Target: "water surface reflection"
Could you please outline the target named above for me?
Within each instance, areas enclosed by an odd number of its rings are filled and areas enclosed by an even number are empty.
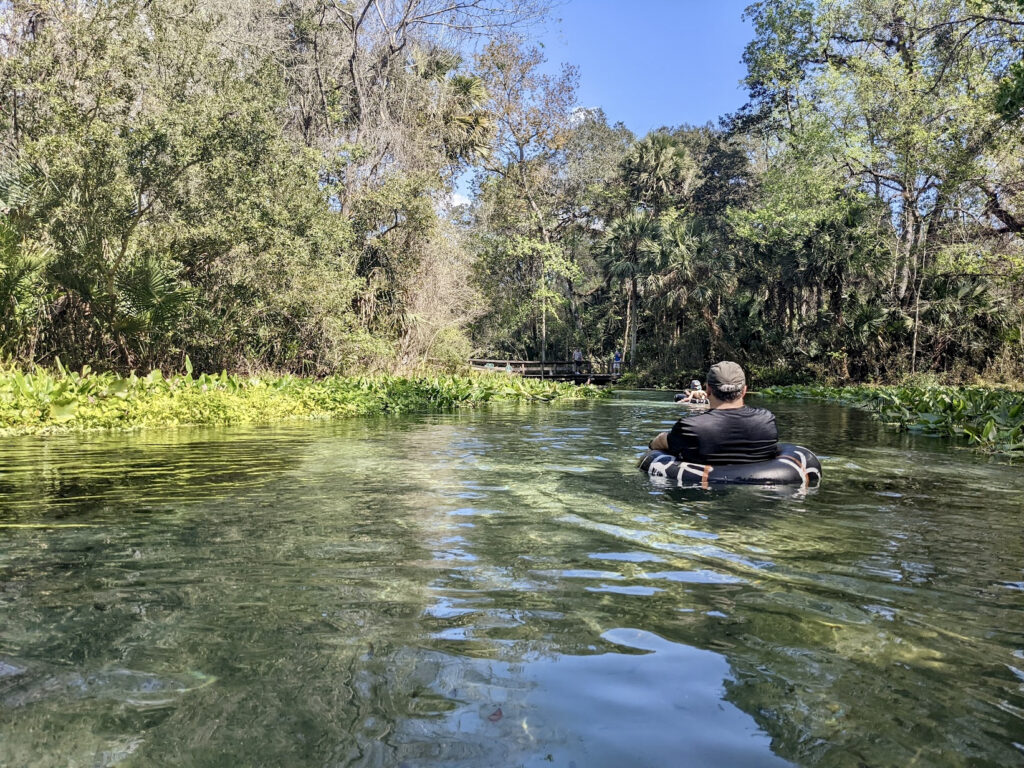
[[[0,451],[0,765],[649,766],[686,765],[1008,765],[1020,762],[1024,730],[1024,539],[1020,535],[1022,473],[932,439],[894,435],[856,411],[823,405],[774,405],[787,438],[815,447],[824,457],[825,484],[809,495],[754,489],[696,491],[659,488],[632,468],[641,444],[679,412],[666,396],[630,394],[608,403],[547,407],[512,406],[470,413],[278,427],[9,441]]]

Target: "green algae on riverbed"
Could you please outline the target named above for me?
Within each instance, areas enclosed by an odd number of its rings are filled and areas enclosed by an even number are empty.
[[[606,392],[593,386],[532,380],[502,373],[463,375],[422,375],[411,377],[383,375],[307,379],[290,376],[240,376],[227,373],[165,376],[157,369],[145,376],[96,373],[86,368],[80,373],[65,370],[59,366],[56,374],[39,369],[27,374],[16,370],[0,372],[0,435],[187,425],[218,425],[269,423],[283,420],[447,410],[495,401],[521,401],[590,398],[603,396]]]

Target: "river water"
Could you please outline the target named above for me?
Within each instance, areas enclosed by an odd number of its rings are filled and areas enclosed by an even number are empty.
[[[760,489],[677,490],[658,487],[633,467],[645,441],[680,413],[666,393],[624,393],[610,401],[538,406],[501,406],[473,412],[255,428],[185,429],[120,435],[10,439],[0,447],[0,766],[559,766],[1007,766],[1024,764],[1024,473],[938,439],[894,434],[859,411],[823,404],[772,402],[784,439],[810,446],[823,458],[824,485],[808,494]]]

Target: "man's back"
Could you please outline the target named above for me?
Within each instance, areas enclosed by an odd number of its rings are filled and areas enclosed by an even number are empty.
[[[668,446],[671,452],[685,461],[706,464],[739,464],[770,460],[776,456],[778,449],[778,432],[774,415],[769,410],[744,406],[737,408],[718,408],[702,413],[688,416],[678,420],[667,436]]]

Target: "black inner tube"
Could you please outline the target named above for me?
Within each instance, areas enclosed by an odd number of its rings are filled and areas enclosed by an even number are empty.
[[[704,487],[717,484],[794,485],[806,488],[819,486],[822,474],[821,465],[814,453],[804,447],[791,444],[780,444],[778,453],[774,459],[749,464],[711,465],[683,462],[671,454],[651,449],[641,459],[639,468],[654,477],[666,478],[679,486],[698,485]]]

